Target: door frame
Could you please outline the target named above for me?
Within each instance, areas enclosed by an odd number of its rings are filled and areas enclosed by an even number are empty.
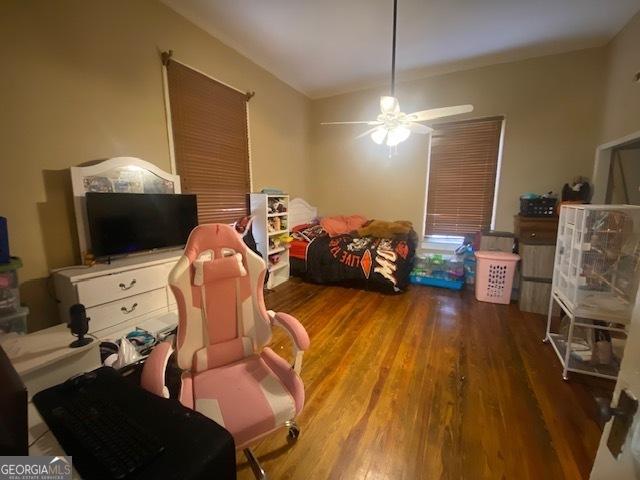
[[[613,141],[602,144],[596,148],[594,167],[592,179],[593,189],[592,203],[597,204],[604,204],[606,198],[613,151],[617,148],[640,141],[640,130]]]

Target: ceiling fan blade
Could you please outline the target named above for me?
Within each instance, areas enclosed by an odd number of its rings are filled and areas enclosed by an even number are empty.
[[[374,121],[346,121],[344,122],[321,122],[321,125],[337,125],[356,124],[379,125],[380,125],[384,122]]]
[[[377,126],[372,128],[371,128],[360,134],[355,137],[357,139],[364,137],[369,135],[375,131],[380,127]]]
[[[421,122],[449,116],[457,115],[474,111],[473,110],[473,105],[461,105],[457,106],[445,107],[425,110],[412,113],[407,115],[408,119],[415,122]]]
[[[431,127],[417,123],[413,122],[411,122],[405,125],[405,126],[414,133],[423,134],[427,134],[433,131]]]

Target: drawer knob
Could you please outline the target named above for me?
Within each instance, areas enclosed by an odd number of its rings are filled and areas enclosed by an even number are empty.
[[[121,311],[125,314],[127,314],[131,313],[137,308],[138,304],[139,303],[134,303],[128,310],[125,306],[121,307]]]
[[[123,283],[120,283],[119,286],[122,290],[128,290],[132,288],[136,283],[136,279],[132,279],[129,285],[128,286]]]

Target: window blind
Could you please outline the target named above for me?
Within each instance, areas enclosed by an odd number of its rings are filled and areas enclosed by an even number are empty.
[[[167,64],[167,74],[176,168],[181,180],[182,192],[197,194],[197,199],[199,223],[231,223],[246,214],[246,195],[250,190],[250,179],[246,95],[216,81],[177,62],[169,60]]]
[[[434,126],[431,139],[431,147],[425,231],[427,235],[463,235],[476,233],[490,226],[492,215],[499,149],[503,117],[447,123]]]

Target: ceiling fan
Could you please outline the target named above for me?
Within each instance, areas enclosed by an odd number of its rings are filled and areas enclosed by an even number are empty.
[[[320,124],[325,125],[365,124],[373,127],[357,136],[359,138],[369,135],[376,144],[385,144],[390,147],[394,147],[409,137],[412,132],[422,134],[429,134],[434,129],[421,123],[444,117],[462,114],[473,111],[473,105],[462,105],[430,109],[407,114],[401,112],[398,100],[395,96],[395,68],[396,46],[397,0],[394,0],[393,23],[392,61],[391,78],[391,91],[389,96],[381,96],[380,101],[381,112],[374,121],[366,121],[326,122]]]

